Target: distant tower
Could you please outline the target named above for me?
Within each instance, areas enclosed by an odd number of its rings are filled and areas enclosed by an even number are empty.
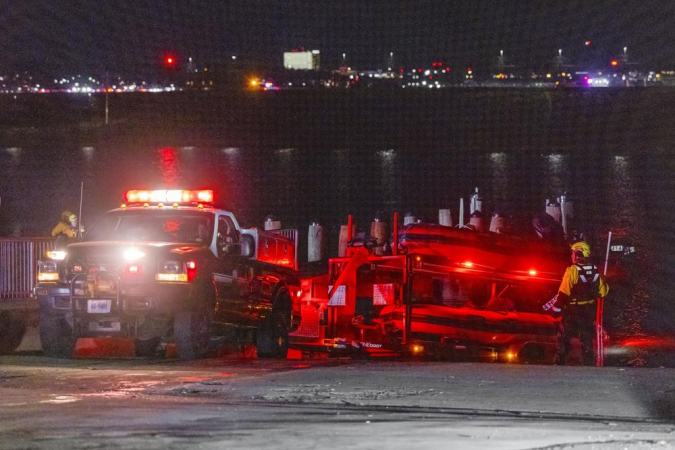
[[[500,50],[500,54],[498,60],[498,68],[500,72],[502,71],[505,65],[505,63],[504,50]]]
[[[389,53],[388,64],[388,70],[390,73],[393,69],[394,65],[394,53],[392,52]]]

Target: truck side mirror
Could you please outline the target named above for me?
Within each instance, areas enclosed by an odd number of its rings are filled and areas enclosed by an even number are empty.
[[[241,256],[249,258],[253,257],[255,254],[255,241],[252,235],[244,234],[241,237]]]
[[[255,256],[255,241],[253,237],[249,235],[242,235],[240,242],[234,243],[228,243],[222,246],[222,255],[240,256],[248,258]]]

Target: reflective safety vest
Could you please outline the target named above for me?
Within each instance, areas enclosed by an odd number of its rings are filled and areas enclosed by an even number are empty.
[[[574,266],[577,270],[579,279],[577,283],[573,286],[570,304],[575,305],[581,305],[590,304],[595,302],[600,293],[600,275],[597,266],[590,264],[585,265],[575,264]]]

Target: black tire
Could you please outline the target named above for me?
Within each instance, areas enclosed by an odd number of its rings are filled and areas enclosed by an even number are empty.
[[[26,331],[26,321],[25,317],[20,317],[17,313],[12,314],[9,310],[4,312],[0,312],[0,355],[5,355],[10,354],[19,347]]]
[[[47,311],[41,311],[40,316],[40,338],[43,351],[46,356],[50,357],[67,359],[71,358],[74,350],[77,339],[73,335],[72,327],[67,322],[65,317],[51,314]]]
[[[137,338],[135,341],[135,353],[137,357],[153,357],[156,355],[157,349],[161,340],[161,337],[153,337],[151,338],[142,340]]]
[[[288,345],[288,337],[291,317],[290,304],[290,298],[285,294],[281,294],[284,296],[277,299],[275,306],[270,317],[260,323],[256,335],[256,340],[257,354],[259,358],[277,358],[284,359],[287,357]]]
[[[193,311],[182,311],[177,313],[174,317],[174,339],[178,354],[181,359],[187,360],[200,359],[204,357],[208,351],[211,340],[212,331],[211,330],[212,325],[211,312],[205,305]]]

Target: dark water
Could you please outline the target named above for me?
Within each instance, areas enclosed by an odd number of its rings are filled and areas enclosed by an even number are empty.
[[[2,105],[5,116],[12,119],[0,136],[0,197],[0,229],[3,235],[47,235],[63,209],[77,210],[80,181],[85,183],[83,222],[88,225],[107,210],[119,205],[125,189],[175,187],[216,189],[218,201],[233,211],[245,226],[261,225],[266,215],[272,213],[286,226],[304,229],[315,219],[327,224],[333,237],[350,212],[359,224],[368,224],[377,213],[410,212],[423,219],[436,220],[438,208],[452,208],[456,220],[459,197],[467,198],[476,186],[483,192],[489,212],[497,209],[510,215],[513,224],[524,224],[533,213],[543,209],[545,199],[570,190],[575,203],[576,216],[599,256],[603,254],[608,230],[618,237],[630,237],[639,251],[627,267],[631,279],[614,283],[607,307],[608,329],[613,338],[671,333],[674,315],[671,303],[675,254],[674,153],[675,93],[648,91],[498,91],[464,90],[437,94],[361,93],[285,93],[275,96],[246,95],[211,97],[196,94],[112,99],[113,126],[100,129],[101,98],[58,99],[58,108],[48,103],[37,117],[30,99]],[[635,364],[643,364],[640,354],[625,356]]]

